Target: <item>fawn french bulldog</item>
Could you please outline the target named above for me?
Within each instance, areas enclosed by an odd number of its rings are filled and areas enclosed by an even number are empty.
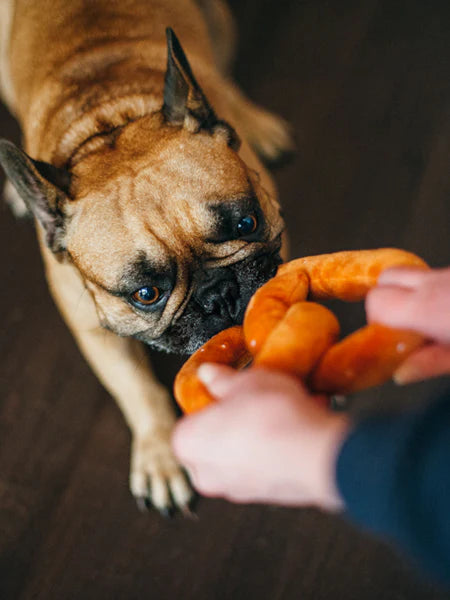
[[[284,122],[250,102],[226,75],[234,38],[232,22],[225,5],[217,0],[94,0],[88,3],[78,0],[0,0],[0,88],[2,97],[23,128],[24,152],[7,140],[0,140],[0,162],[9,178],[4,193],[16,214],[28,212],[34,217],[51,293],[87,361],[121,408],[132,433],[130,488],[141,504],[151,502],[164,513],[172,501],[181,509],[188,508],[192,491],[170,448],[170,438],[175,416],[168,391],[154,377],[142,344],[170,352],[190,353],[218,331],[241,321],[252,292],[273,275],[279,263],[283,224],[273,184],[254,151],[271,160],[290,148],[289,135]],[[189,63],[174,30],[181,39],[194,69]]]

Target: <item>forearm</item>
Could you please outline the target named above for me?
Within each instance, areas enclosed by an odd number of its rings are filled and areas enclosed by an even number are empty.
[[[450,582],[450,518],[448,512],[448,501],[450,497],[450,397],[448,396],[420,411],[400,416],[371,419],[358,424],[349,435],[341,448],[337,462],[337,484],[350,519],[370,530],[396,541],[398,545],[414,557],[426,568],[445,580]]]

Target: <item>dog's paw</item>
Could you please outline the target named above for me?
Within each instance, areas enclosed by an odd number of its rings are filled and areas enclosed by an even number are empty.
[[[273,113],[267,111],[252,103],[245,111],[245,118],[241,126],[241,130],[251,146],[264,161],[271,164],[278,163],[291,156],[295,149],[295,145],[292,137],[291,130],[287,122]]]
[[[182,468],[178,463],[172,451],[170,442],[171,430],[161,430],[144,435],[136,435],[133,440],[132,447],[130,479],[130,489],[136,500],[140,509],[145,509],[153,505],[163,516],[170,516],[175,508],[190,516],[190,507],[195,495]]]
[[[3,190],[3,196],[6,203],[10,208],[16,218],[21,218],[25,217],[30,216],[29,211],[25,203],[17,191],[9,180],[6,180]]]

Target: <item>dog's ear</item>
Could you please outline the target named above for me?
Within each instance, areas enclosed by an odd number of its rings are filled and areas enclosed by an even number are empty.
[[[68,199],[70,183],[70,175],[68,171],[56,167],[48,163],[34,160],[8,140],[0,139],[0,163],[11,182],[29,209],[45,230],[47,246],[55,252],[62,252],[65,248],[63,239],[64,235],[64,207]]]
[[[167,122],[173,125],[184,126],[187,115],[196,120],[198,130],[206,130],[212,134],[217,133],[225,135],[228,143],[236,151],[240,145],[240,140],[233,128],[227,123],[218,119],[214,111],[196,80],[179,40],[171,28],[166,28],[168,54],[165,78],[163,114]]]

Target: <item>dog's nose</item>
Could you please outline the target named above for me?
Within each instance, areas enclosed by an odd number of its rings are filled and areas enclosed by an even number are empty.
[[[235,321],[240,311],[240,307],[239,290],[238,285],[234,278],[224,269],[218,269],[203,272],[201,279],[198,282],[194,294],[194,298],[206,314],[220,317],[227,320]]]

